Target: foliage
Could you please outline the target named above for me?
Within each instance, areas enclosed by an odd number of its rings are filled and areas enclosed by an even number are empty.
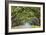
[[[37,19],[40,20],[40,7],[30,7],[18,6],[11,6],[11,15],[12,19],[11,17],[12,23],[12,28],[14,26],[23,25],[25,21],[26,22],[29,21],[30,19],[30,22],[33,17],[39,18]],[[39,20],[39,22],[40,22],[40,21]]]

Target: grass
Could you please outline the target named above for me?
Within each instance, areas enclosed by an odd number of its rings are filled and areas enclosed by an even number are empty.
[[[33,25],[32,24],[32,28],[39,28],[41,26]]]

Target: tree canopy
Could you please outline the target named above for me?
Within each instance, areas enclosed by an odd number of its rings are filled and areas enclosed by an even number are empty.
[[[11,15],[12,19],[11,17],[12,22],[12,26],[22,25],[24,21],[25,22],[26,22],[30,20],[30,22],[32,18],[35,17],[39,19],[40,19],[40,7],[30,7],[18,6],[11,6]]]

